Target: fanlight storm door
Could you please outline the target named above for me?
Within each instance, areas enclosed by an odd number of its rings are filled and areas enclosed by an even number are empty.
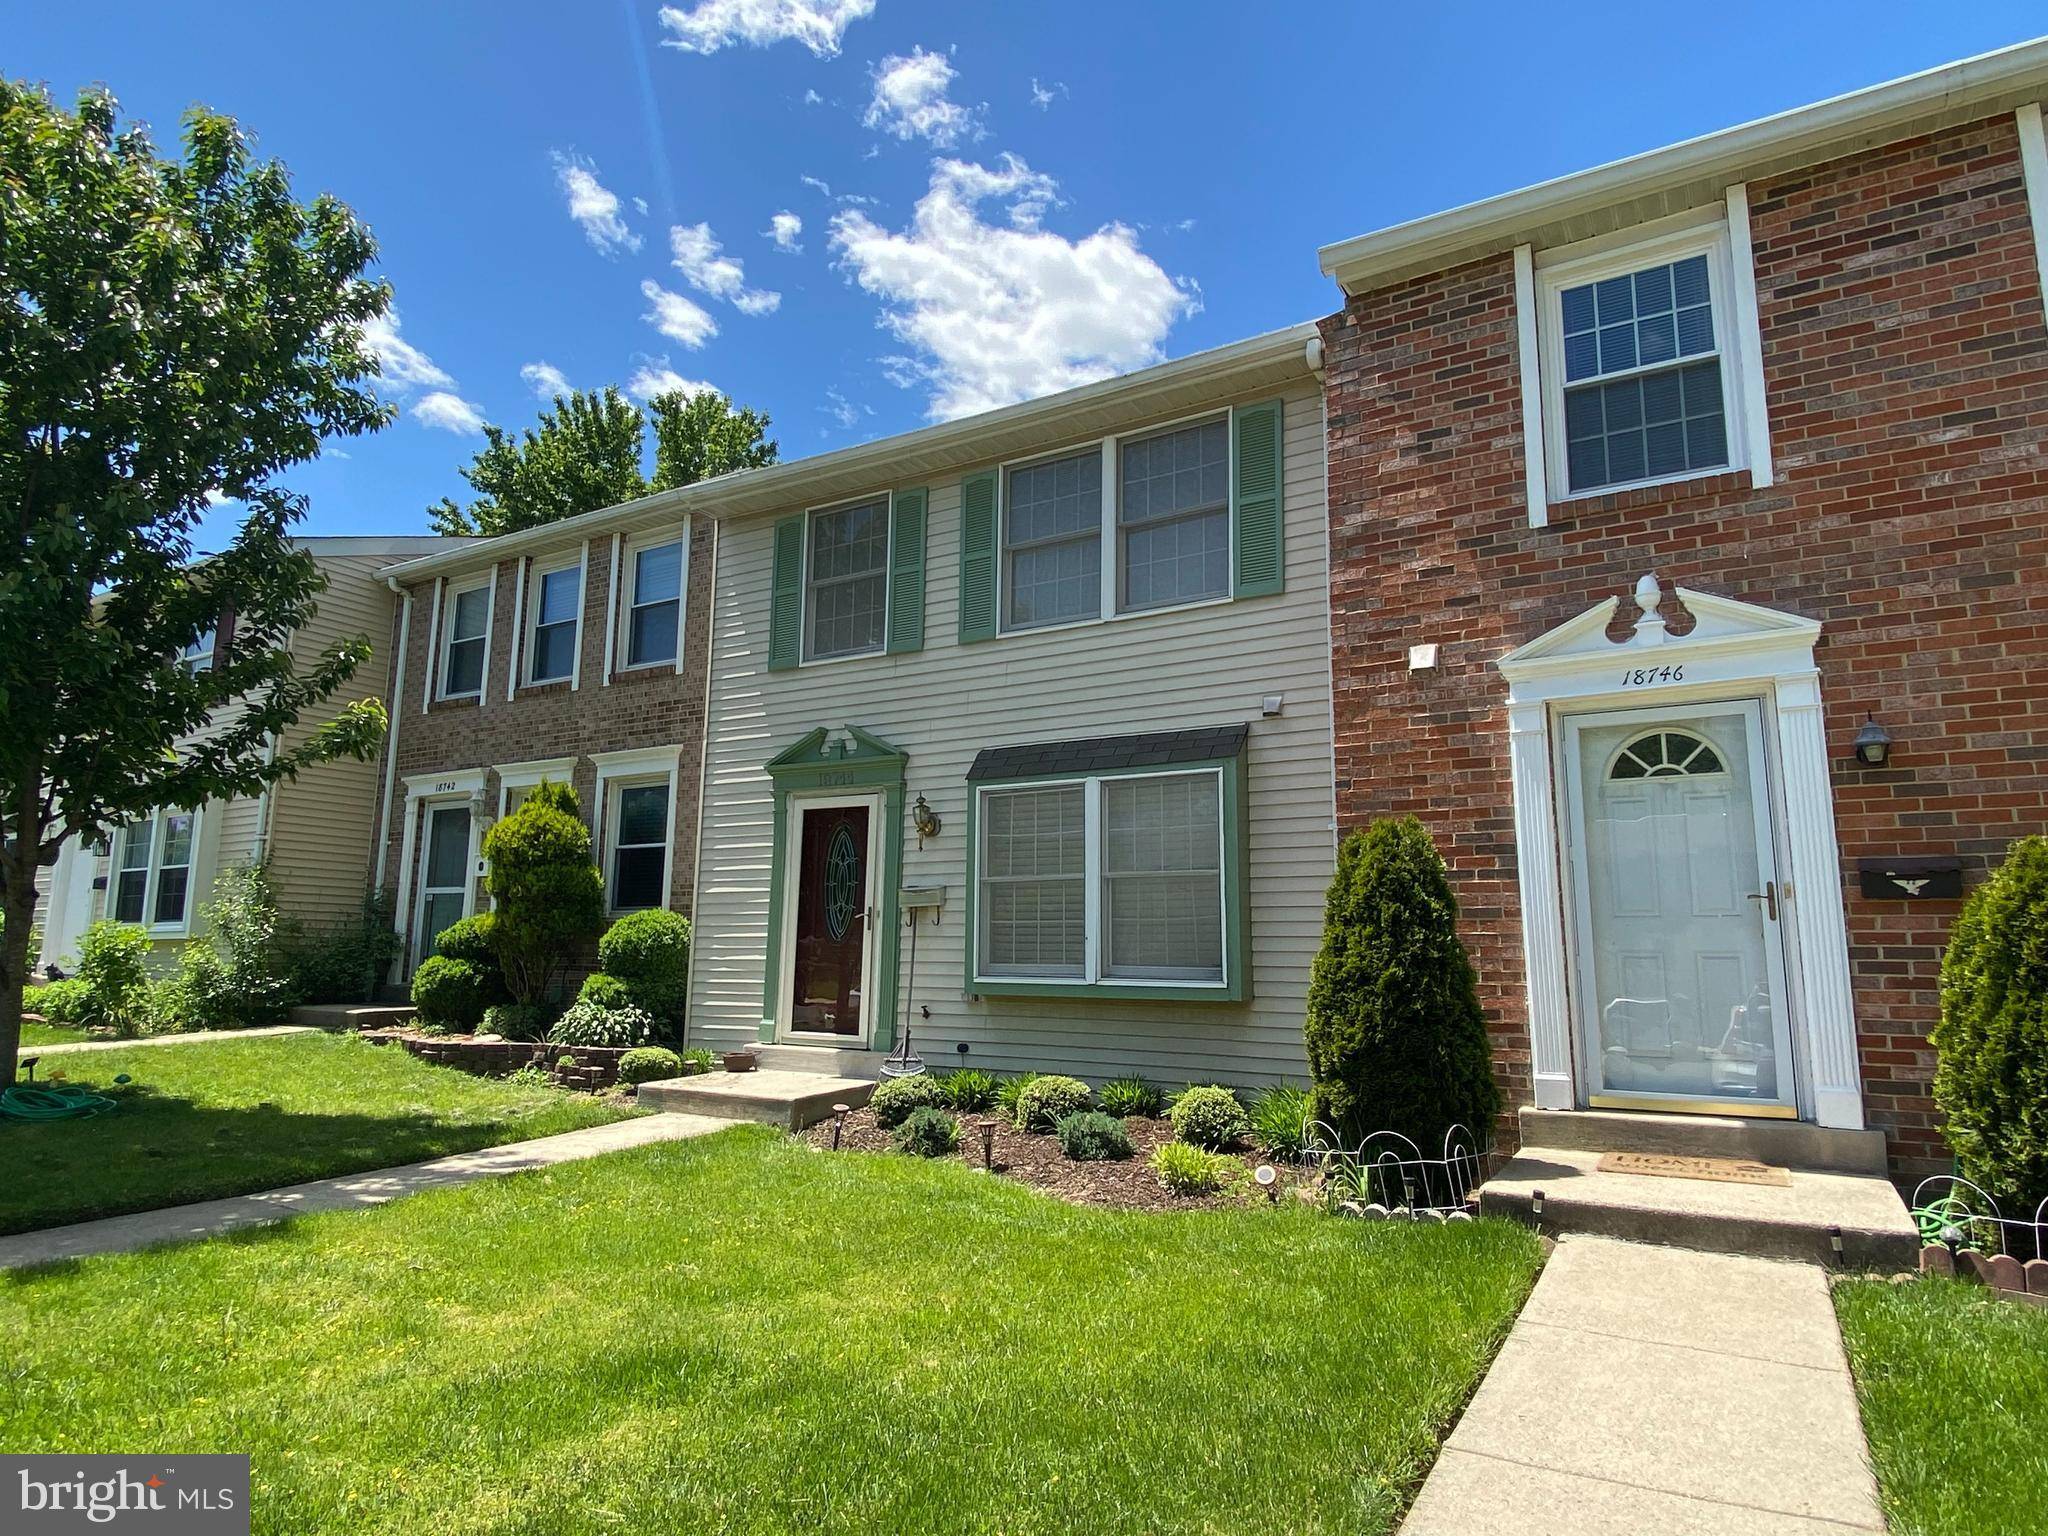
[[[1574,902],[1581,1097],[1594,1107],[1669,1108],[1771,1116],[1793,1115],[1796,1099],[1781,927],[1782,884],[1775,852],[1760,703],[1747,701],[1565,717],[1561,747],[1568,792],[1567,860]]]
[[[856,1043],[867,1039],[872,1023],[868,1016],[874,913],[875,831],[880,821],[879,807],[870,799],[825,802],[798,800],[791,803],[793,866],[788,872],[790,911],[785,930],[793,935],[782,1017],[783,1033],[794,1036],[831,1036]]]

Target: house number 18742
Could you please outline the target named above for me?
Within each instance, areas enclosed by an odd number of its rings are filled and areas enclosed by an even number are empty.
[[[1629,687],[1670,682],[1679,682],[1683,680],[1683,663],[1658,667],[1627,669],[1622,675],[1622,686]]]

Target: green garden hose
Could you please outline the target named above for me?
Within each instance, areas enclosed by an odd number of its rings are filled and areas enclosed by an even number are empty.
[[[0,1117],[26,1121],[51,1121],[93,1115],[114,1107],[116,1100],[81,1087],[17,1084],[0,1091]]]

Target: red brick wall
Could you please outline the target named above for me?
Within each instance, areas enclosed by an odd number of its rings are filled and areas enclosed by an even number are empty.
[[[681,743],[672,848],[670,906],[687,915],[691,909],[712,596],[713,527],[702,521],[693,526],[685,606],[683,668],[661,667],[615,673],[609,686],[602,685],[611,576],[611,537],[605,534],[590,541],[581,642],[580,687],[563,682],[521,688],[508,703],[505,690],[519,636],[532,614],[532,567],[521,623],[513,619],[520,560],[499,561],[486,686],[482,701],[436,702],[423,714],[434,591],[432,578],[408,588],[413,598],[402,694],[394,689],[397,774],[388,839],[380,865],[387,889],[398,887],[404,828],[404,777],[538,759],[576,757],[572,780],[587,821],[594,807],[596,768],[590,754]],[[500,787],[495,773],[487,775],[485,798],[495,815]],[[487,558],[459,571],[464,581],[491,570]]]
[[[1945,1157],[1929,1095],[1938,966],[1956,904],[1866,901],[1852,874],[1858,855],[1959,853],[1974,884],[2015,837],[2048,827],[2048,332],[2012,118],[2003,116],[1752,184],[1749,190],[1775,485],[1757,492],[1746,472],[1552,506],[1547,529],[1527,526],[1511,255],[1507,253],[1356,298],[1323,324],[1329,416],[1337,798],[1343,825],[1412,810],[1430,826],[1453,868],[1509,1104],[1529,1102],[1530,1081],[1505,709],[1497,658],[1606,596],[1628,593],[1641,574],[1817,618],[1867,1117],[1890,1134],[1895,1172],[1909,1177]],[[1893,765],[1879,772],[1854,766],[1849,743],[1871,709],[1896,737]],[[1410,675],[1405,650],[1423,640],[1443,643],[1439,669]]]

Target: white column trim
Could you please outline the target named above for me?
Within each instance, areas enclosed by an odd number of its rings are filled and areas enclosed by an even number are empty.
[[[445,576],[436,576],[434,584],[427,649],[421,714],[430,712],[437,683],[439,631],[446,581]]]
[[[600,686],[609,686],[614,673],[623,535],[615,530],[611,541],[603,673]]]
[[[521,555],[514,561],[514,575],[515,585],[512,642],[508,650],[508,673],[506,699],[508,703],[513,700],[527,659],[524,629],[524,599],[528,582],[528,556]]]
[[[675,673],[680,677],[683,673],[688,649],[689,597],[692,563],[693,514],[686,514],[682,522],[681,544]]]
[[[494,562],[491,568],[487,589],[486,627],[484,633],[484,654],[477,699],[478,708],[486,706],[490,693],[489,676],[493,653],[497,589],[500,566]],[[517,670],[515,666],[511,669],[515,678]]]
[[[582,650],[584,641],[583,629],[587,606],[588,565],[591,540],[587,538],[582,541],[578,569],[578,605],[575,624],[570,685],[572,693],[580,688]]]
[[[1548,499],[1544,447],[1544,424],[1539,362],[1538,317],[1533,248],[1525,243],[1513,249],[1516,323],[1525,464],[1525,487],[1528,521],[1532,528],[1546,527],[1548,522]]]
[[[1558,858],[1561,834],[1556,818],[1547,708],[1541,704],[1511,703],[1509,711],[1512,780],[1532,1083],[1537,1108],[1570,1110],[1576,1102],[1565,966],[1567,949]]]
[[[393,916],[394,926],[401,942],[386,978],[393,984],[401,982],[408,973],[411,950],[411,895],[413,864],[416,854],[416,831],[418,819],[418,798],[409,787],[404,801],[400,875]]]
[[[1775,483],[1755,277],[1755,266],[1746,183],[1735,183],[1726,188],[1727,219],[1733,290],[1731,307],[1745,444],[1745,455],[1753,488],[1763,488]]]
[[[2043,115],[2040,103],[2027,103],[2018,108],[2015,115],[2024,185],[2026,190],[2044,306],[2048,306],[2048,136],[2044,136]]]

